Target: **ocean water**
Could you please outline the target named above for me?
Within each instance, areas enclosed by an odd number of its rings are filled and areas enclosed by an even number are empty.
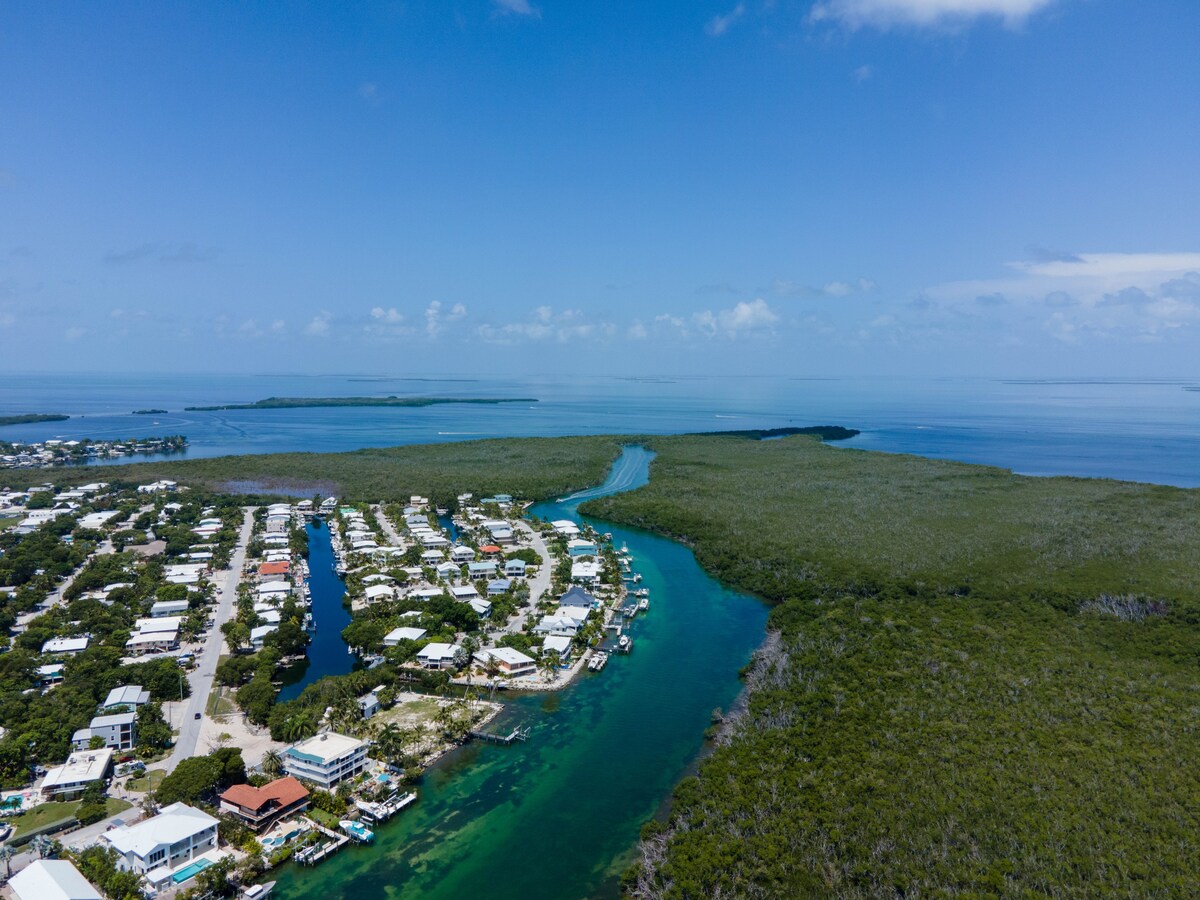
[[[0,414],[61,413],[73,416],[69,421],[0,428],[0,439],[11,441],[187,434],[190,457],[296,451],[328,451],[509,436],[548,436],[596,433],[664,433],[838,423],[863,432],[844,445],[1002,466],[1024,474],[1090,476],[1200,487],[1200,392],[1184,390],[1197,383],[1180,380],[879,379],[861,378],[810,379],[745,377],[631,378],[617,377],[436,378],[351,376],[124,376],[109,375],[0,376]],[[539,401],[491,406],[455,405],[410,409],[357,408],[183,412],[183,406],[249,402],[272,396],[385,396],[528,397]],[[168,415],[134,416],[133,409],[167,408]]]

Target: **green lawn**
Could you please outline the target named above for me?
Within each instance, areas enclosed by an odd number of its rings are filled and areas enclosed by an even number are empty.
[[[146,792],[157,789],[166,774],[164,770],[149,770],[143,776],[130,780],[126,786],[129,791]]]
[[[81,801],[66,801],[64,802],[48,802],[32,808],[18,816],[8,820],[13,826],[15,836],[38,829],[56,822],[73,817]]]

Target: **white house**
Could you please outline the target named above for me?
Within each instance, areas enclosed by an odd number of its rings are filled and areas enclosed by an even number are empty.
[[[14,900],[102,900],[102,896],[93,885],[88,882],[69,860],[38,859],[12,877],[8,884]]]
[[[533,673],[536,669],[536,661],[522,652],[510,647],[498,647],[489,649],[483,649],[474,654],[474,659],[482,665],[486,666],[490,661],[494,660],[502,673],[512,676],[518,676]]]
[[[523,559],[510,559],[505,562],[504,573],[505,577],[512,578],[525,577],[527,564]]]
[[[109,770],[114,752],[111,748],[72,752],[64,764],[49,769],[41,786],[43,796],[49,798],[69,798],[74,795],[80,794],[89,783],[105,778]]]
[[[475,556],[475,552],[471,547],[463,545],[458,545],[452,548],[450,556],[451,560],[457,563],[468,563],[474,560]]]
[[[390,584],[372,584],[365,589],[365,599],[370,603],[385,601],[392,601],[395,597],[395,590]]]
[[[184,615],[188,612],[189,604],[185,599],[178,601],[158,601],[151,606],[150,615],[155,618],[170,617]]]
[[[461,645],[438,642],[434,642],[429,644],[418,653],[417,659],[424,668],[440,670],[454,667],[457,656],[463,652]]]
[[[317,735],[287,748],[282,755],[283,769],[285,773],[301,780],[313,783],[325,790],[329,790],[343,780],[357,775],[363,771],[366,763],[367,744],[363,741],[332,732]]]
[[[570,637],[563,635],[553,635],[546,638],[542,647],[542,655],[553,652],[558,654],[559,661],[565,664],[570,660],[572,653],[572,646]]]
[[[512,588],[512,582],[506,578],[500,578],[488,582],[487,587],[487,592],[488,596],[494,596],[506,593]]]
[[[599,562],[591,560],[573,562],[571,568],[571,579],[584,584],[593,585],[597,583],[600,579],[602,566]]]
[[[135,708],[150,701],[150,693],[138,685],[116,686],[108,694],[103,704],[104,709],[110,709],[118,707]]]
[[[40,651],[44,654],[75,654],[84,651],[87,647],[90,640],[89,636],[57,638],[45,642]]]
[[[101,738],[104,742],[103,746],[117,750],[128,750],[133,748],[136,742],[136,712],[124,712],[115,714],[93,717],[89,726],[75,731],[72,737],[72,747],[76,750],[87,750],[93,738]]]
[[[385,647],[394,647],[398,645],[400,641],[407,640],[416,641],[422,639],[427,633],[425,629],[414,627],[398,627],[389,632],[384,638],[383,642]]]
[[[122,825],[102,833],[100,837],[116,850],[118,868],[148,876],[152,882],[160,882],[162,874],[168,874],[173,869],[218,846],[218,820],[205,812],[182,803],[174,803],[162,809],[156,816],[129,826]],[[160,874],[155,870],[167,870]]]

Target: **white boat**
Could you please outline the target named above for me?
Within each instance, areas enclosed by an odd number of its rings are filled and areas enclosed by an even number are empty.
[[[632,645],[632,642],[628,635],[622,635],[618,642],[618,648],[623,652],[628,652]]]
[[[372,841],[374,837],[374,833],[360,822],[349,820],[341,820],[338,825],[353,839],[364,843]]]
[[[644,611],[648,610],[649,606],[649,599],[644,597],[639,600],[638,607],[638,611]]]

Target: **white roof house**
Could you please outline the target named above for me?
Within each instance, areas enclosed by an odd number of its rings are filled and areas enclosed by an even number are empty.
[[[38,859],[12,877],[8,884],[15,900],[102,900],[102,895],[82,875],[70,861]]]
[[[391,647],[397,646],[401,640],[409,640],[416,641],[422,639],[427,633],[425,629],[414,627],[398,627],[389,632],[383,639],[384,646]]]
[[[589,584],[593,584],[600,579],[602,567],[599,562],[591,560],[574,562],[571,567],[571,580],[578,581]]]
[[[562,535],[569,537],[577,536],[580,532],[579,527],[572,520],[556,520],[551,523],[556,532]]]
[[[429,644],[418,653],[417,659],[425,668],[439,669],[448,668],[454,665],[455,657],[464,650],[460,645],[438,642],[434,642]]]
[[[558,653],[560,660],[565,660],[571,656],[571,638],[563,635],[551,635],[545,639],[542,648],[542,655],[551,652]]]
[[[189,608],[189,602],[185,600],[177,601],[158,601],[153,604],[150,611],[151,617],[160,618],[173,616],[186,613]]]
[[[502,672],[509,675],[518,675],[527,674],[536,670],[536,661],[520,651],[509,647],[497,647],[481,650],[474,654],[474,659],[483,665],[487,665],[491,660],[495,660]]]
[[[286,749],[282,755],[283,771],[296,778],[316,784],[327,790],[346,778],[353,777],[362,771],[366,763],[367,744],[362,740],[332,732],[326,732],[300,742]]]
[[[140,618],[135,621],[135,628],[137,632],[142,633],[168,632],[178,630],[184,622],[184,616],[164,616],[160,617]]]
[[[67,653],[73,654],[81,652],[87,648],[90,638],[86,636],[78,637],[55,638],[45,642],[40,651],[44,654]]]
[[[174,803],[162,809],[158,815],[130,826],[121,826],[102,833],[101,838],[109,843],[119,854],[117,864],[119,868],[144,874],[160,868],[173,868],[217,846],[218,820],[205,812],[182,803]]]
[[[391,585],[385,584],[373,584],[366,588],[365,593],[366,599],[371,602],[394,599],[395,593],[394,589]]]
[[[114,687],[108,694],[104,703],[104,708],[109,708],[117,706],[139,706],[146,703],[150,700],[150,693],[138,685]]]
[[[64,764],[49,769],[42,783],[41,790],[44,796],[67,795],[82,791],[87,784],[105,777],[109,769],[114,752],[111,748],[72,752]]]

